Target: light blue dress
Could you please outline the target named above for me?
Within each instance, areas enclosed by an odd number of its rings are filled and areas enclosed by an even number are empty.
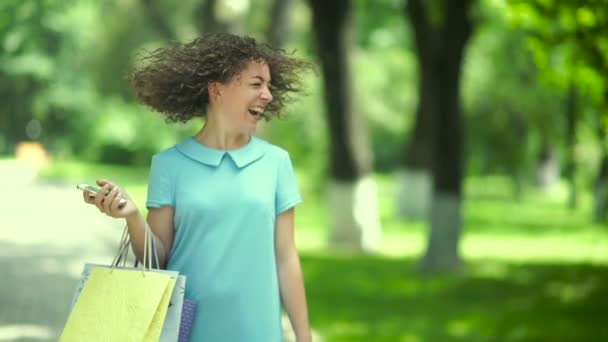
[[[265,342],[282,341],[281,322],[281,306],[275,258],[274,237],[276,216],[301,202],[301,197],[289,155],[286,151],[256,137],[252,137],[247,145],[238,149],[226,151],[210,148],[190,138],[154,156],[152,160],[146,206],[151,209],[171,205],[175,211],[174,219],[175,237],[167,269],[178,271],[187,276],[186,297],[194,300],[199,304],[191,338],[192,342]]]

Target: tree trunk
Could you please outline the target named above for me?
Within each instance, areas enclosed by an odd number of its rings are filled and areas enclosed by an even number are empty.
[[[376,185],[371,177],[372,159],[364,118],[354,110],[352,91],[350,50],[352,42],[352,7],[349,0],[326,1],[322,0],[308,0],[312,10],[313,24],[319,58],[321,63],[324,89],[324,97],[330,137],[330,148],[329,163],[330,179],[328,189],[328,196],[330,211],[332,217],[329,238],[329,243],[331,247],[357,251],[374,251],[380,242],[381,231],[378,210]]]
[[[573,209],[577,208],[577,200],[578,198],[576,182],[576,157],[575,153],[576,141],[576,123],[578,107],[577,104],[578,96],[576,87],[573,82],[570,86],[568,96],[566,112],[566,121],[567,125],[566,130],[566,168],[565,172],[567,177],[570,189],[568,204],[568,208]]]
[[[163,39],[170,40],[176,40],[176,36],[159,9],[156,1],[152,0],[141,0],[141,3],[144,10],[153,27],[162,35]]]
[[[597,125],[598,129],[597,131],[600,147],[601,145],[601,159],[600,168],[595,182],[594,197],[595,206],[594,211],[594,221],[598,223],[606,222],[606,218],[608,213],[608,152],[605,146],[606,142],[606,133],[605,128],[602,122],[601,114],[599,114],[597,120]],[[604,103],[608,106],[608,88],[606,88],[604,92]],[[608,109],[605,106],[604,109]]]
[[[536,178],[537,178],[537,185],[544,193],[550,194],[554,190],[559,178],[559,163],[551,144],[547,142],[543,142],[538,155],[538,162]]]
[[[525,149],[520,146],[527,146],[527,142],[529,138],[529,125],[526,118],[526,115],[518,111],[516,111],[511,113],[511,123],[513,135],[517,139],[513,139],[510,143],[510,160],[508,163],[508,172],[511,178],[513,193],[513,198],[517,201],[521,200],[523,196],[526,182],[527,164],[527,154]]]
[[[421,75],[422,89],[428,88],[430,92],[427,109],[432,123],[431,136],[431,163],[433,178],[433,192],[430,210],[430,232],[426,251],[421,263],[422,270],[432,272],[453,270],[459,268],[461,263],[458,249],[462,223],[461,205],[463,165],[463,133],[460,103],[460,80],[462,59],[467,41],[471,34],[471,23],[468,13],[472,3],[468,0],[444,0],[434,13],[430,11],[429,3],[421,0],[408,0],[407,9],[414,29]]]
[[[274,0],[271,12],[271,18],[267,34],[267,40],[270,45],[274,47],[282,47],[287,40],[290,34],[290,14],[295,3],[294,0]]]
[[[427,220],[432,191],[431,162],[432,149],[431,132],[431,117],[430,112],[435,103],[432,98],[433,92],[432,87],[435,69],[426,67],[419,77],[419,100],[414,128],[407,143],[404,145],[402,159],[403,167],[398,176],[399,187],[398,198],[398,216],[407,217]],[[420,52],[420,44],[424,44],[415,39]]]
[[[197,11],[197,22],[196,20],[198,31],[204,33],[227,32],[232,31],[230,25],[226,23],[219,20],[216,14],[217,0],[201,0],[200,4]]]
[[[606,152],[602,152],[602,157],[600,165],[600,169],[595,183],[594,196],[595,196],[594,221],[597,223],[602,223],[606,221],[606,217],[608,206],[608,155]]]
[[[29,122],[33,119],[32,108],[31,104],[39,87],[39,83],[28,76],[14,80],[11,84],[12,88],[5,93],[16,95],[12,98],[9,98],[5,104],[6,110],[0,114],[0,152],[14,153],[18,143],[23,141],[32,140],[28,135],[26,129]]]
[[[437,91],[436,81],[439,76],[435,67],[437,63],[433,61],[439,47],[434,36],[438,33],[425,30],[426,18],[422,17],[419,11],[421,3],[410,4],[414,13],[410,13],[410,19],[414,28],[414,41],[418,52],[419,72],[418,86],[419,98],[414,128],[409,141],[405,144],[401,158],[404,166],[398,178],[400,184],[399,188],[398,207],[400,216],[427,220],[432,194],[432,114],[436,109],[437,105],[435,95]]]

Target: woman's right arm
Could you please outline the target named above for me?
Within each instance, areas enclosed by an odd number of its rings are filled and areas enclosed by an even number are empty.
[[[165,268],[168,262],[168,258],[173,244],[174,236],[173,218],[174,214],[174,209],[170,206],[166,206],[161,208],[150,208],[148,214],[147,220],[145,220],[139,211],[131,216],[126,217],[126,220],[131,240],[132,249],[138,260],[143,261],[144,252],[144,245],[145,233],[144,229],[148,226],[152,233],[152,237],[159,262],[159,268]]]

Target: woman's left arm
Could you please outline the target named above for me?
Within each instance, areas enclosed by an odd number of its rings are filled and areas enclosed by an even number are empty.
[[[296,249],[294,235],[294,224],[295,210],[292,208],[277,216],[275,231],[275,242],[277,266],[281,298],[295,333],[297,342],[311,342],[311,333],[308,316],[308,312],[302,271],[298,254]]]

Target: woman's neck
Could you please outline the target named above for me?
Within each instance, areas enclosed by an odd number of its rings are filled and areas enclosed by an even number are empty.
[[[250,136],[247,134],[231,132],[217,124],[214,120],[209,120],[209,117],[203,128],[194,136],[198,141],[204,145],[215,149],[226,150],[230,150],[237,149],[244,146],[249,142]]]

